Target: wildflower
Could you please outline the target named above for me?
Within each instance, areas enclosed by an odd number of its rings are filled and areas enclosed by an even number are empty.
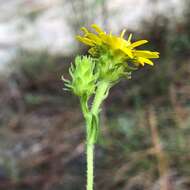
[[[76,37],[79,41],[91,47],[89,50],[89,52],[92,56],[97,57],[102,55],[102,53],[108,52],[115,56],[119,56],[122,60],[124,62],[129,61],[130,59],[135,66],[139,66],[140,65],[144,66],[145,63],[150,65],[154,65],[154,63],[149,59],[159,58],[159,54],[160,53],[146,50],[136,50],[137,47],[147,43],[149,42],[146,40],[141,40],[131,43],[132,35],[131,33],[126,41],[124,37],[126,30],[123,30],[120,35],[120,36],[113,35],[111,32],[108,34],[95,24],[91,25],[91,26],[95,31],[95,33],[90,31],[84,27],[80,28],[84,33],[83,37],[78,35],[77,37]]]
[[[116,84],[122,77],[131,78],[131,73],[135,70],[141,65],[144,66],[145,63],[150,65],[154,64],[151,59],[158,58],[160,53],[146,50],[136,50],[137,47],[147,43],[147,40],[141,40],[131,43],[132,34],[131,33],[126,41],[124,37],[126,30],[123,30],[120,35],[121,36],[112,35],[112,33],[106,34],[101,28],[94,24],[93,23],[92,27],[95,31],[95,33],[89,31],[84,27],[80,29],[84,32],[84,36],[77,36],[78,40],[87,45],[90,46],[89,53],[92,55],[88,56],[77,56],[73,65],[72,63],[69,72],[71,77],[71,81],[63,78],[67,90],[71,91],[80,98],[80,103],[83,115],[86,122],[86,144],[87,166],[87,183],[86,190],[93,190],[93,175],[94,146],[97,140],[98,135],[100,131],[100,123],[99,114],[101,110],[101,106],[103,102],[107,97],[112,86]]]

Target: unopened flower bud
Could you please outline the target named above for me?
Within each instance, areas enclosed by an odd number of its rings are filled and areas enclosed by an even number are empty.
[[[94,74],[95,63],[92,58],[85,56],[77,56],[75,60],[75,64],[70,67],[69,71],[72,78],[72,80],[70,81],[63,79],[65,82],[65,86],[75,94],[78,96],[82,97],[83,95],[87,95],[85,96],[89,97],[94,93],[96,85],[97,76],[98,75]]]

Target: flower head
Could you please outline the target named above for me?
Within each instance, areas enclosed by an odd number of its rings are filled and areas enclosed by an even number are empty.
[[[71,90],[75,95],[80,96],[85,96],[88,98],[93,94],[96,86],[97,74],[94,74],[94,71],[95,63],[92,58],[86,56],[80,57],[82,56],[77,56],[75,59],[75,61],[74,66],[72,63],[69,71],[69,72],[71,76],[71,81],[68,80],[63,77],[62,78],[65,83],[66,88],[67,90]]]
[[[133,71],[137,69],[140,65],[144,66],[145,63],[151,65],[155,64],[150,59],[159,58],[159,53],[157,52],[145,50],[137,50],[136,48],[148,42],[147,40],[141,40],[134,42],[131,41],[132,37],[131,33],[126,41],[124,37],[126,30],[123,30],[119,36],[113,35],[111,32],[108,34],[104,31],[97,25],[93,24],[91,26],[94,31],[93,33],[84,27],[80,28],[84,33],[84,35],[80,36],[78,34],[77,39],[86,45],[90,46],[89,52],[91,56],[82,56],[84,57],[77,56],[75,60],[75,64],[71,65],[70,69],[71,81],[63,79],[68,90],[70,90],[78,96],[88,98],[93,95],[99,82],[106,81],[111,86],[118,82],[121,78],[126,78],[130,79]]]
[[[130,60],[135,66],[139,66],[140,65],[144,66],[145,63],[151,65],[155,64],[149,59],[159,58],[159,52],[155,52],[146,50],[136,50],[137,47],[142,45],[148,42],[147,40],[141,40],[131,43],[132,34],[131,33],[126,41],[124,37],[126,30],[123,30],[120,35],[120,36],[113,35],[111,32],[108,34],[95,24],[94,24],[90,26],[93,28],[95,32],[90,31],[84,27],[80,28],[84,33],[83,37],[78,35],[77,37],[76,37],[79,41],[91,47],[89,50],[89,52],[92,56],[97,57],[101,56],[102,53],[108,52],[115,56],[119,56],[122,60],[123,62],[128,61]]]

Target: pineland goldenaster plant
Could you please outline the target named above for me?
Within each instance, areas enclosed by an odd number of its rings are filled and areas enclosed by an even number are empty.
[[[72,92],[79,97],[82,111],[86,122],[86,143],[87,165],[87,183],[86,190],[93,190],[93,180],[94,144],[96,143],[100,129],[99,114],[101,110],[101,105],[108,95],[110,88],[117,83],[123,78],[130,79],[133,72],[146,64],[150,65],[154,65],[152,59],[159,58],[159,52],[154,51],[142,50],[138,50],[137,47],[145,44],[149,41],[145,40],[140,40],[132,43],[132,35],[131,33],[126,41],[124,38],[126,30],[123,30],[119,36],[115,35],[114,36],[111,32],[107,34],[105,31],[103,31],[98,25],[94,24],[90,27],[94,30],[91,31],[84,27],[81,28],[84,34],[81,36],[79,35],[75,37],[81,42],[89,46],[89,56],[77,56],[73,65],[72,63],[69,72],[72,80],[68,80],[62,77],[66,87],[65,89]],[[89,104],[89,100],[91,98],[93,99],[92,104]]]

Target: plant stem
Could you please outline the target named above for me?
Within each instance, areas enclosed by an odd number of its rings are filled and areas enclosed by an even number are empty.
[[[99,113],[99,109],[101,104],[106,97],[107,96],[107,92],[109,89],[109,83],[105,81],[101,81],[98,86],[97,91],[96,89],[96,94],[94,98],[93,104],[91,110],[91,112],[95,115],[97,115]]]
[[[93,190],[93,182],[94,174],[93,176],[94,170],[93,172],[94,168],[93,169],[94,165],[94,144],[90,143],[87,143],[87,190]]]
[[[94,126],[92,126],[92,122],[91,121],[92,117],[89,117],[90,115],[92,116],[92,114],[98,117],[99,111],[101,104],[106,97],[107,96],[107,92],[109,88],[109,83],[104,81],[101,81],[98,85],[94,99],[91,110],[85,109],[84,102],[85,101],[81,101],[81,105],[83,109],[83,113],[86,121],[87,129],[87,168],[87,183],[86,190],[93,190],[93,184],[94,174],[93,176],[94,170],[94,143],[90,141],[90,135],[89,135]]]

